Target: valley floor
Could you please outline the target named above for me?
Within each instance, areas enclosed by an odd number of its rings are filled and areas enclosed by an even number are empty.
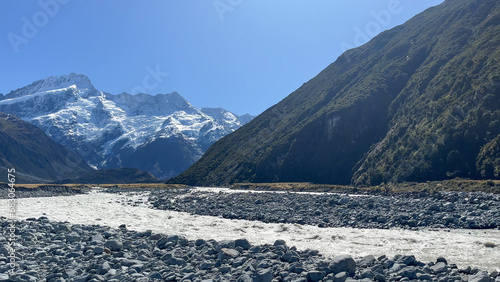
[[[109,280],[114,277],[148,281],[153,276],[180,280],[187,275],[194,281],[211,278],[217,281],[253,279],[257,281],[270,281],[270,276],[281,277],[285,282],[302,278],[317,281],[315,277],[322,277],[327,280],[347,270],[335,271],[335,261],[340,259],[339,255],[352,255],[356,261],[356,278],[377,278],[395,281],[399,279],[450,278],[485,277],[478,269],[489,271],[494,281],[500,267],[497,260],[500,241],[500,229],[467,229],[424,227],[413,230],[399,226],[377,228],[319,227],[303,222],[279,222],[230,218],[232,214],[197,215],[209,204],[229,208],[237,215],[241,210],[237,204],[240,196],[249,200],[245,210],[253,206],[263,207],[276,194],[262,193],[242,193],[233,190],[197,188],[192,190],[139,191],[124,193],[105,193],[97,188],[84,195],[17,199],[16,219],[23,220],[28,218],[39,219],[18,222],[20,233],[17,249],[24,259],[20,261],[24,274],[35,277],[32,269],[37,269],[41,277],[47,277],[51,271],[56,271],[69,281],[96,276]],[[366,200],[384,205],[379,197],[305,193],[286,193],[286,197],[293,199],[295,195],[309,199],[324,197],[337,200],[334,206],[346,204],[345,209],[353,208],[347,205],[357,201],[362,206]],[[484,197],[489,202],[488,211],[497,212],[499,197],[489,194],[474,194],[471,201],[455,203],[455,210],[476,208],[470,212],[478,211]],[[54,269],[40,269],[48,251],[58,246],[64,250],[57,256],[61,267]],[[161,198],[177,204],[164,210],[153,209]],[[246,238],[253,249],[237,247],[234,240]],[[64,263],[75,264],[78,271],[64,274]],[[111,240],[123,244],[121,251],[111,250]],[[95,253],[95,247],[107,247],[110,253]],[[88,239],[100,233],[104,238],[93,243]],[[436,258],[446,257],[447,265],[436,263]],[[445,204],[436,199],[431,199],[441,210]],[[0,216],[9,217],[7,209],[1,209]],[[69,228],[59,227],[63,222],[70,222]],[[145,262],[149,260],[156,261],[157,268]],[[0,269],[5,270],[6,265],[0,258]],[[7,207],[7,200],[0,200],[1,207]],[[131,232],[119,228],[124,223]],[[307,206],[308,202],[301,200],[297,203]],[[311,206],[312,216],[318,211]],[[222,251],[222,247],[238,252]],[[261,214],[266,214],[266,208],[261,208]],[[226,209],[210,208],[216,212]],[[132,262],[143,266],[132,267]],[[136,260],[123,263],[123,259]],[[350,259],[343,257],[347,265]],[[319,254],[309,250],[320,250]]]

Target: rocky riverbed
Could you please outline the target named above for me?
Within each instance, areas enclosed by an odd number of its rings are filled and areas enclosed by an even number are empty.
[[[7,245],[9,234],[9,222],[5,220],[6,212],[0,212],[2,231],[0,235],[0,281],[73,281],[355,281],[405,281],[414,280],[455,281],[500,281],[499,265],[494,262],[499,245],[498,230],[443,229],[439,227],[455,228],[439,223],[441,217],[452,216],[467,223],[473,219],[480,223],[477,228],[498,227],[498,195],[478,193],[443,193],[431,195],[353,196],[342,194],[274,193],[245,193],[221,189],[216,194],[207,189],[142,190],[125,192],[119,189],[93,191],[86,195],[18,200],[17,218],[30,219],[17,221],[14,248],[18,264],[15,275],[8,277],[10,251]],[[371,225],[382,223],[360,217],[358,228],[326,228],[324,217],[332,208],[354,210],[354,215],[376,213],[385,215],[395,225]],[[397,209],[402,214],[424,213],[429,210],[428,215],[439,214],[429,220],[430,224],[414,226],[391,220],[399,215],[390,213],[390,209]],[[288,215],[295,220],[301,217],[302,221],[282,221]],[[61,195],[60,191],[47,191],[48,196]],[[246,213],[249,220],[233,220]],[[161,211],[148,208],[165,204]],[[217,212],[203,213],[212,208]],[[286,210],[285,205],[290,205],[293,209]],[[8,200],[0,200],[3,205]]]
[[[393,257],[379,257],[369,256],[354,258],[348,255],[341,255],[326,259],[317,250],[298,250],[294,247],[289,247],[281,240],[265,245],[252,245],[245,239],[221,241],[211,240],[188,240],[181,236],[160,234],[149,231],[140,232],[127,230],[125,226],[116,229],[95,225],[74,225],[64,222],[52,221],[45,217],[15,221],[17,236],[13,245],[17,264],[14,275],[7,276],[10,269],[8,258],[11,253],[7,244],[9,222],[2,218],[2,232],[0,236],[0,281],[82,281],[305,281],[404,281],[415,280],[454,281],[500,281],[500,276],[496,270],[490,273],[469,267],[461,269],[441,258],[433,262],[419,262],[412,256],[397,255]]]
[[[409,193],[386,196],[382,195],[374,195],[366,196],[339,194],[277,193],[273,192],[251,193],[211,192],[185,189],[173,190],[152,191],[148,200],[154,208],[185,212],[193,214],[215,216],[231,219],[242,219],[259,221],[271,223],[292,223],[312,225],[322,227],[345,227],[368,228],[403,228],[407,229],[430,228],[500,229],[500,195],[475,192],[445,192],[430,194],[417,194]]]
[[[53,185],[46,185],[36,188],[28,188],[21,186],[15,186],[15,198],[27,198],[42,197],[65,196],[69,196],[82,194],[86,193],[90,191],[90,189],[85,187],[73,187]],[[9,199],[9,186],[5,184],[0,185],[0,199]]]

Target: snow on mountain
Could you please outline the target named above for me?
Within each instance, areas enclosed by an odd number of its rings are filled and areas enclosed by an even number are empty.
[[[169,178],[181,172],[201,157],[201,154],[217,140],[239,128],[252,118],[246,115],[241,117],[220,108],[196,108],[177,93],[152,95],[144,94],[132,95],[125,93],[114,95],[96,90],[86,76],[74,73],[58,77],[52,77],[38,81],[0,97],[0,111],[13,114],[43,129],[47,135],[60,144],[66,145],[76,151],[91,165],[96,168],[111,168],[124,167],[133,164],[139,169],[151,171],[157,178]],[[139,159],[143,164],[136,164]],[[163,161],[169,159],[168,165]]]

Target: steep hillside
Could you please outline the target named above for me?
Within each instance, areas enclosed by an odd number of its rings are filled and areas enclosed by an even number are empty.
[[[5,170],[0,179],[1,182],[7,182],[7,169],[15,168],[16,183],[45,182],[67,178],[76,177],[89,172],[93,170],[79,156],[65,147],[54,142],[40,129],[12,115],[6,114],[0,112],[0,168]]]
[[[436,180],[457,177],[484,178],[500,178],[499,144],[500,140],[500,2],[496,0],[447,0],[441,5],[428,9],[402,25],[382,33],[363,46],[348,51],[315,77],[280,102],[235,132],[215,143],[198,162],[171,182],[195,185],[217,185],[238,182],[304,182],[369,185],[390,181],[413,181]]]
[[[83,157],[88,163],[97,168],[110,168],[133,167],[152,172],[157,178],[169,178],[182,172],[200,158],[204,151],[223,136],[232,132],[248,121],[247,115],[240,117],[223,109],[197,109],[177,93],[152,95],[144,94],[132,95],[125,93],[114,95],[98,91],[86,76],[75,73],[58,77],[51,77],[38,81],[0,97],[0,111],[16,115],[40,128],[56,142],[68,146]]]

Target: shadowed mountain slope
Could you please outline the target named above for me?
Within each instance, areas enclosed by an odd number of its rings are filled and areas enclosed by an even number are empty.
[[[7,182],[7,169],[15,168],[16,183],[36,182],[37,183],[76,177],[92,171],[92,170],[81,157],[67,148],[56,143],[51,139],[40,129],[12,115],[5,114],[0,112],[0,167],[5,169],[4,175],[0,181]]]
[[[200,160],[171,182],[195,185],[219,185],[240,182],[287,182],[291,181],[340,184],[372,185],[389,181],[416,181],[437,180],[458,177],[483,178],[500,178],[500,87],[500,2],[496,0],[447,0],[441,5],[428,9],[402,25],[382,33],[363,46],[347,51],[319,74],[280,102],[266,111],[238,130],[215,143]]]

